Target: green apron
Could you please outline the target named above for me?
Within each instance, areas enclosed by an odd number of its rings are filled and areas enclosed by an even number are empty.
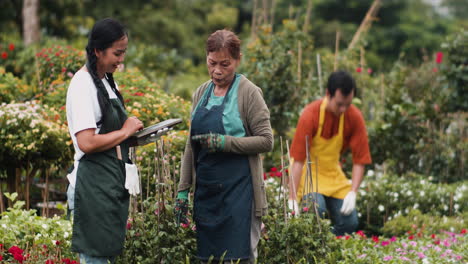
[[[120,144],[122,156],[122,160],[117,159],[116,147],[103,152],[87,154],[81,159],[78,166],[75,190],[75,203],[72,242],[72,251],[96,257],[107,257],[119,255],[123,250],[127,223],[129,202],[129,194],[125,187],[125,161],[129,161],[128,155],[129,147],[125,141]],[[107,117],[102,124],[99,134],[105,134],[122,128],[127,116],[124,107],[118,99],[110,99],[111,103],[106,110]]]

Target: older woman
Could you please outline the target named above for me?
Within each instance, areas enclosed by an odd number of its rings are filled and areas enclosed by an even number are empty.
[[[178,222],[187,223],[188,190],[194,184],[194,219],[197,231],[197,257],[206,262],[211,256],[216,260],[222,259],[227,262],[240,260],[244,263],[254,263],[257,255],[257,247],[260,235],[261,216],[265,215],[267,206],[260,153],[272,150],[273,142],[269,111],[263,99],[261,89],[251,82],[245,76],[235,73],[241,58],[239,38],[232,32],[227,30],[219,30],[210,35],[206,43],[207,66],[211,79],[200,86],[193,95],[193,105],[190,134],[186,147],[181,167],[181,174],[175,210]]]

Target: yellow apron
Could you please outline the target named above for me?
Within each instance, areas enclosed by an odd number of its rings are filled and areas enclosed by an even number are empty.
[[[316,192],[326,196],[340,199],[344,199],[346,195],[351,189],[351,184],[342,171],[339,161],[340,154],[343,144],[344,114],[340,115],[338,134],[329,139],[325,139],[321,137],[325,116],[325,111],[328,101],[326,96],[320,105],[319,124],[318,130],[311,143],[310,141],[310,155],[312,179],[307,179],[307,160],[305,161],[300,182],[297,191],[297,201],[300,202],[303,196],[309,193]],[[318,172],[318,185],[316,178]]]

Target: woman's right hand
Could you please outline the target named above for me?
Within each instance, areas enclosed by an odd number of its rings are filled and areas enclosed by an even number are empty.
[[[142,121],[140,121],[137,117],[133,116],[130,117],[129,116],[123,125],[123,126],[121,130],[123,130],[127,136],[128,137],[129,137],[135,133],[140,130],[144,128]]]

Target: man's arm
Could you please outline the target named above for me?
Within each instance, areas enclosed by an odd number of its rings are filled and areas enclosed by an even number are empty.
[[[365,166],[362,164],[353,164],[352,175],[352,182],[351,191],[357,192],[361,184],[364,177]]]
[[[299,185],[302,174],[304,163],[303,161],[294,161],[291,171],[291,180],[292,180],[289,185],[289,199],[292,200],[296,200],[297,194],[297,189]]]

